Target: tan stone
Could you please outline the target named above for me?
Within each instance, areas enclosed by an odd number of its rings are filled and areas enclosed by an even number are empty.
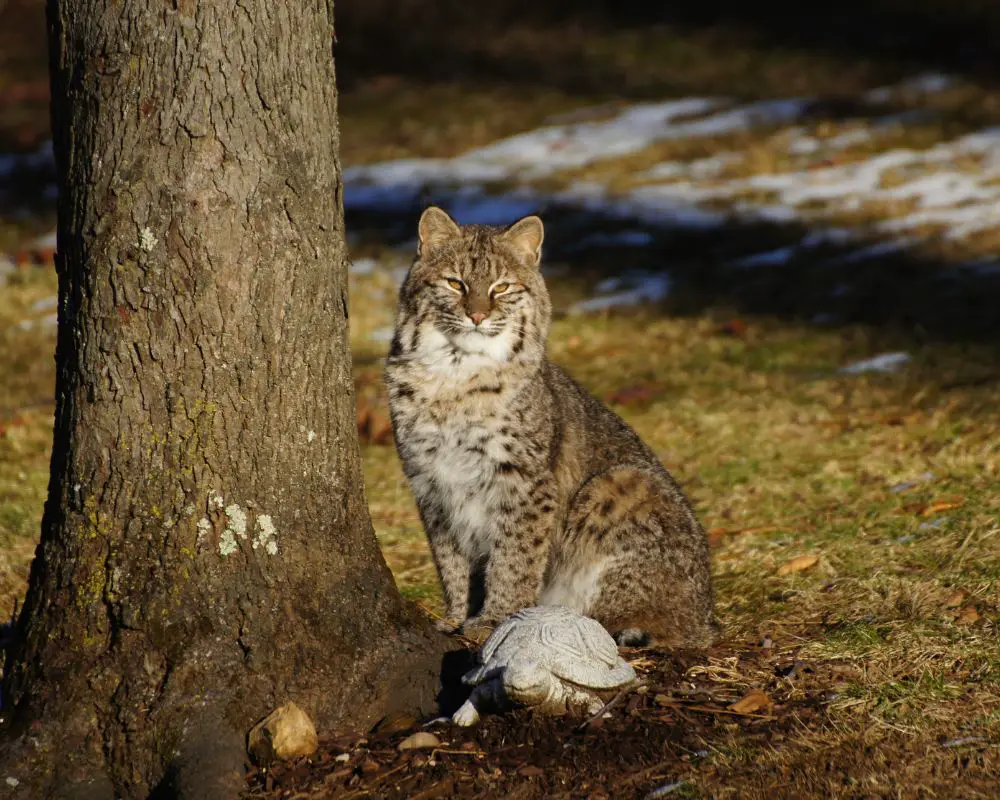
[[[289,702],[275,710],[253,728],[248,735],[248,751],[257,763],[266,764],[275,759],[284,760],[311,755],[318,749],[318,739],[314,725],[306,713],[293,702]]]

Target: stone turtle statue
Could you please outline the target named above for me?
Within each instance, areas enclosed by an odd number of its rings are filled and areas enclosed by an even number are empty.
[[[619,654],[615,640],[601,624],[569,608],[560,606],[538,606],[521,609],[503,620],[484,643],[478,656],[479,666],[463,676],[463,682],[474,687],[471,696],[453,715],[452,720],[456,725],[469,726],[478,723],[482,710],[505,710],[513,705],[529,706],[551,715],[583,715],[596,713],[620,691],[637,683],[634,670]]]

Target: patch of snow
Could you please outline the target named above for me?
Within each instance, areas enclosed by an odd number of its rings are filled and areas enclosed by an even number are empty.
[[[928,471],[921,474],[914,479],[898,483],[889,488],[890,493],[902,493],[921,484],[935,480],[936,476],[933,472]]]
[[[454,219],[461,224],[501,225],[510,223],[538,211],[542,200],[535,192],[528,190],[520,190],[501,195],[493,196],[488,195],[478,188],[471,190],[467,189],[457,193],[444,205]]]
[[[359,276],[368,275],[375,271],[378,266],[378,261],[373,258],[360,258],[362,259],[352,260],[349,267],[349,274]]]
[[[800,250],[800,245],[791,245],[768,251],[759,253],[730,262],[731,266],[743,268],[762,266],[775,266],[787,263]]]
[[[666,180],[681,177],[687,175],[687,165],[682,162],[674,161],[668,161],[655,165],[641,175],[642,178],[650,180]]]
[[[902,251],[917,244],[920,240],[914,237],[906,237],[898,239],[880,242],[866,246],[846,254],[827,259],[826,264],[843,264],[856,263],[881,257]]]
[[[864,129],[857,129],[824,139],[812,136],[804,135],[793,140],[788,147],[788,152],[797,155],[810,155],[822,151],[834,151],[843,150],[858,144],[864,144],[872,139],[871,131]]]
[[[42,312],[56,309],[58,306],[58,295],[53,295],[37,300],[31,307],[32,312]]]
[[[2,286],[6,281],[7,276],[13,272],[16,268],[14,261],[4,254],[0,252],[0,286]]]
[[[969,271],[979,276],[990,276],[1000,274],[1000,261],[993,259],[983,259],[963,262],[957,265],[957,268]]]
[[[905,352],[889,352],[855,362],[840,369],[841,373],[847,374],[882,373],[893,373],[911,361],[911,356]]]
[[[939,227],[943,236],[957,240],[977,231],[1000,226],[1000,128],[989,128],[924,150],[894,149],[851,163],[721,180],[725,168],[744,156],[728,151],[705,158],[660,163],[639,176],[645,183],[624,194],[613,194],[607,185],[591,181],[573,183],[564,190],[546,195],[526,185],[531,181],[602,160],[622,157],[664,140],[715,136],[771,125],[786,125],[803,119],[813,101],[803,97],[738,105],[727,99],[696,97],[620,108],[605,118],[567,121],[509,137],[451,159],[403,159],[345,169],[345,203],[349,208],[388,212],[410,211],[431,201],[443,205],[462,223],[507,223],[543,208],[565,206],[625,221],[671,227],[713,230],[733,220],[779,224],[804,223],[812,227],[838,213],[863,210],[870,204],[912,205],[912,212],[871,224],[865,233],[887,239],[838,259],[844,264],[911,247],[917,240],[909,233],[923,227]],[[806,155],[849,147],[869,141],[883,130],[927,115],[926,109],[916,109],[882,116],[825,140],[806,134],[801,126],[785,132],[790,152]],[[865,95],[873,103],[899,92],[933,93],[948,87],[954,79],[932,72]],[[638,230],[614,234],[599,232],[582,237],[577,247],[648,246],[651,234]],[[736,265],[775,264],[792,257],[793,250],[782,248],[742,258]],[[813,232],[798,247],[850,243],[852,235]],[[490,194],[488,184],[502,181],[516,187],[499,194]],[[971,161],[980,168],[966,171],[956,165]],[[395,274],[402,281],[405,269]]]
[[[33,153],[13,154],[0,154],[0,179],[6,179],[16,172],[25,171],[36,171],[54,168],[54,157],[51,139]]]
[[[351,208],[392,210],[413,207],[427,187],[464,186],[518,179],[533,179],[607,159],[629,155],[663,140],[713,136],[788,122],[802,115],[808,106],[808,100],[796,98],[764,101],[716,111],[728,102],[718,98],[690,98],[659,103],[636,104],[607,120],[545,127],[507,138],[451,159],[403,159],[344,169],[345,205]]]
[[[856,239],[856,234],[849,229],[843,228],[831,227],[829,228],[822,228],[811,232],[805,236],[799,246],[805,248],[812,248],[820,246],[824,244],[841,245],[845,245]]]
[[[573,246],[572,250],[580,250],[598,247],[645,247],[651,245],[654,239],[651,233],[641,230],[627,229],[614,232],[598,232],[586,235],[576,242]]]
[[[883,104],[891,100],[893,95],[901,92],[925,94],[939,93],[953,86],[957,82],[954,77],[939,73],[926,73],[894,85],[881,87],[867,91],[861,96],[864,101],[871,104]]]
[[[723,172],[726,168],[743,160],[744,156],[738,153],[726,152],[712,156],[694,160],[689,162],[669,161],[658,164],[641,174],[640,178],[652,181],[686,177],[703,180],[716,177]]]
[[[633,282],[637,284],[633,288],[614,294],[596,297],[575,303],[568,309],[568,313],[575,315],[607,310],[612,308],[632,306],[645,302],[659,302],[669,294],[671,283],[669,276],[665,274],[644,274],[622,279],[626,284]]]
[[[55,250],[57,246],[57,231],[54,230],[33,240],[30,245],[30,249],[37,250]]]

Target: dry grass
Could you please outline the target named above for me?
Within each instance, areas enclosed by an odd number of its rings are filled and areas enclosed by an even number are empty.
[[[56,292],[55,277],[49,270],[32,269],[14,274],[0,290],[4,298],[0,306],[0,618],[6,616],[23,596],[28,570],[40,528],[41,513],[47,487],[52,423],[54,375],[54,329],[43,320],[55,310],[33,311],[35,304],[52,298]]]

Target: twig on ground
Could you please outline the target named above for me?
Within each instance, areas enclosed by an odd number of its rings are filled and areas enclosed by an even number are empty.
[[[590,724],[599,718],[622,699],[628,692],[641,686],[643,682],[639,682],[633,686],[622,689],[595,714],[579,725],[576,729],[577,733],[583,730]]]

